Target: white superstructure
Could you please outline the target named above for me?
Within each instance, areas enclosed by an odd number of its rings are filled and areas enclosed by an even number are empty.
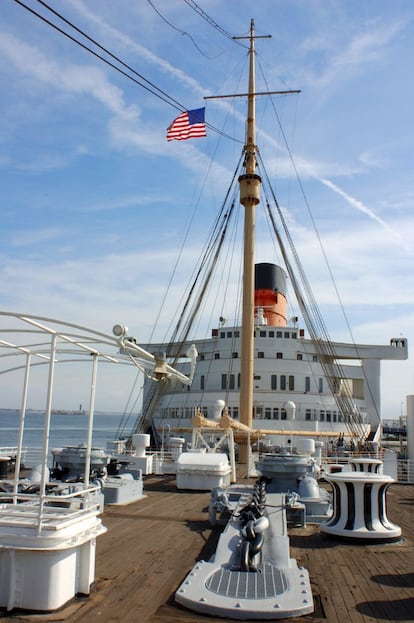
[[[338,395],[347,394],[355,404],[352,426],[347,425],[350,416],[341,412],[321,362],[320,350],[298,325],[296,317],[290,324],[285,324],[283,314],[266,314],[266,308],[256,306],[254,346],[253,428],[283,431],[287,434],[296,431],[331,434],[334,439],[341,433],[347,434],[352,427],[356,430],[364,429],[366,436],[378,427],[380,420],[380,365],[382,360],[402,360],[407,358],[407,340],[393,337],[387,345],[354,344],[335,342],[329,345],[333,363],[340,366],[341,377],[335,378],[333,384]],[[158,390],[158,395],[152,417],[154,428],[159,432],[168,425],[171,429],[191,428],[191,419],[198,407],[204,416],[217,419],[217,405],[226,406],[230,416],[237,420],[240,414],[240,327],[220,325],[212,330],[210,339],[192,341],[198,353],[197,364],[191,386],[168,380]],[[189,375],[191,365],[186,355],[190,342],[179,346],[172,344],[153,344],[147,348],[153,352],[165,352],[173,359],[178,358],[178,369]],[[144,398],[145,405],[154,386],[148,383]],[[284,292],[279,289],[275,297],[284,298]]]

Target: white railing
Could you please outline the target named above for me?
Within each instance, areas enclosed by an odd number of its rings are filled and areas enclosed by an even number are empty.
[[[397,479],[398,483],[407,484],[414,484],[414,460],[402,459],[397,460]]]
[[[325,471],[330,471],[330,466],[339,466],[343,470],[351,470],[350,459],[357,458],[378,459],[384,461],[384,472],[393,477],[397,483],[404,484],[414,484],[414,461],[405,459],[393,459],[390,464],[385,454],[381,450],[377,453],[369,453],[347,452],[346,455],[341,453],[328,456],[321,456],[321,464]],[[255,465],[256,461],[263,457],[263,453],[252,453],[251,456],[248,472],[249,477],[256,477],[257,473]]]
[[[17,447],[15,446],[3,446],[1,447],[0,448],[0,456],[15,456],[17,452]]]
[[[147,453],[153,455],[153,473],[157,475],[170,474],[176,474],[176,461],[178,457],[177,453],[163,450],[159,451],[152,451]]]

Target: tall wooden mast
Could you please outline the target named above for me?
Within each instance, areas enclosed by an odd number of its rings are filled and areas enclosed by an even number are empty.
[[[255,250],[255,208],[260,203],[261,180],[260,176],[256,174],[256,155],[257,149],[255,137],[256,132],[255,123],[255,48],[254,21],[251,19],[250,33],[248,107],[245,148],[245,173],[239,177],[240,193],[240,203],[245,207],[244,226],[243,295],[242,306],[241,359],[240,402],[240,421],[251,428],[253,417],[253,387],[254,365],[254,272]],[[242,450],[241,462],[248,462],[249,450],[246,445]]]
[[[271,35],[255,35],[254,26],[254,21],[252,18],[249,36],[232,37],[236,39],[249,39],[249,76],[248,93],[216,96],[209,96],[204,99],[212,99],[228,97],[248,97],[248,106],[245,144],[244,148],[245,158],[244,163],[245,173],[239,177],[240,193],[240,203],[245,207],[244,230],[243,290],[242,310],[241,355],[240,404],[240,422],[252,428],[253,416],[253,388],[254,366],[254,306],[255,224],[255,208],[260,203],[261,179],[256,172],[256,154],[258,150],[256,143],[255,102],[258,95],[265,95],[295,93],[300,91],[276,91],[256,93],[255,88],[255,40],[259,38],[270,38]],[[243,464],[249,461],[249,449],[246,445],[240,447],[240,460]]]

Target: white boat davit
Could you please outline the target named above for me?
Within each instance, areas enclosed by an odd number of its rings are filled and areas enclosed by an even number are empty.
[[[155,357],[133,342],[122,343],[123,330],[114,331],[114,337],[81,326],[42,317],[0,311],[0,319],[8,324],[5,328],[0,327],[0,347],[3,354],[1,375],[20,369],[24,372],[18,437],[13,474],[9,474],[3,469],[0,479],[0,607],[9,611],[16,608],[33,611],[52,611],[61,607],[78,593],[88,595],[95,576],[96,538],[107,531],[99,515],[101,511],[99,496],[106,486],[109,497],[106,503],[123,504],[142,495],[142,480],[135,480],[131,474],[109,474],[103,483],[93,479],[91,467],[100,472],[107,466],[110,459],[107,453],[92,447],[92,439],[98,362],[145,367],[153,373],[156,367]],[[52,402],[54,395],[54,372],[59,364],[81,361],[90,367],[90,400],[85,445],[54,450],[54,456],[59,465],[52,470],[48,467],[52,421]],[[31,382],[32,367],[41,364],[45,366],[46,404],[42,429],[41,462],[24,480],[21,475],[27,399]],[[158,374],[176,374],[175,369],[165,366]],[[61,471],[61,480],[52,479],[52,472]],[[186,382],[186,377],[178,373],[180,381]],[[124,354],[118,353],[121,345]]]

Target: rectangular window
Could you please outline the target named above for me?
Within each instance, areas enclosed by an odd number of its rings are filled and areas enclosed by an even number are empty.
[[[281,420],[286,420],[287,418],[287,414],[285,409],[281,409]]]
[[[202,375],[200,377],[200,390],[204,390],[205,388],[205,377],[206,376]]]
[[[307,421],[311,421],[312,418],[311,413],[311,409],[306,409],[305,414],[305,418]]]
[[[220,337],[221,339],[225,338],[225,332],[223,331],[221,332],[220,333]]]
[[[273,408],[273,419],[278,420],[279,418],[279,408]]]
[[[296,332],[292,332],[291,336],[293,340],[294,339],[297,339],[297,334]]]
[[[290,391],[294,391],[294,377],[295,376],[291,375],[289,377],[289,389]]]
[[[319,378],[319,390],[318,388],[319,393],[323,393],[323,378]]]
[[[319,361],[318,360],[318,357],[315,355],[312,356],[312,361],[315,362]]]
[[[214,353],[214,359],[220,359],[220,353]]]
[[[297,360],[301,360],[299,361],[303,360],[303,355],[301,353],[297,353]]]
[[[232,332],[230,331],[227,332],[227,337],[230,338],[232,337]]]
[[[283,334],[282,331],[278,331],[277,330],[276,335],[277,338],[281,338]]]
[[[286,377],[285,375],[281,375],[280,378],[280,389],[282,390],[286,390]]]
[[[279,352],[277,353],[276,354],[276,358],[279,359],[283,359],[283,353]]]
[[[273,375],[275,374],[271,375],[271,389],[273,390],[277,390],[277,375]]]
[[[310,377],[305,377],[305,392],[310,392]]]
[[[269,408],[265,408],[265,419],[270,420],[271,418],[271,409]]]
[[[233,352],[232,354],[232,358],[238,358],[238,352]]]
[[[200,361],[204,361],[205,360],[205,356],[204,353],[200,353],[199,356]]]
[[[324,422],[325,420],[325,413],[324,411],[320,411],[319,417],[319,421]]]
[[[266,337],[266,331],[260,331],[260,337]]]
[[[253,417],[257,419],[263,419],[264,415],[263,411],[263,407],[256,407],[256,409],[253,409]]]
[[[272,329],[271,331],[269,331],[268,335],[270,338],[274,338],[275,337],[275,333]]]
[[[234,407],[233,409],[233,413],[232,416],[234,419],[238,419],[239,415],[239,412],[238,407]]]
[[[290,332],[284,332],[284,337],[286,338],[290,338]]]
[[[234,337],[238,338],[239,336],[240,338],[240,334],[239,330],[235,330],[237,331],[234,331]]]
[[[327,422],[331,422],[331,413],[330,411],[326,411],[326,420]]]
[[[257,356],[259,357],[257,358],[264,358],[264,353],[263,351],[259,351]]]
[[[221,377],[221,389],[223,390],[227,389],[227,376],[226,374],[222,374]]]
[[[229,379],[229,388],[230,390],[234,390],[235,388],[235,376],[234,374],[230,374]]]

